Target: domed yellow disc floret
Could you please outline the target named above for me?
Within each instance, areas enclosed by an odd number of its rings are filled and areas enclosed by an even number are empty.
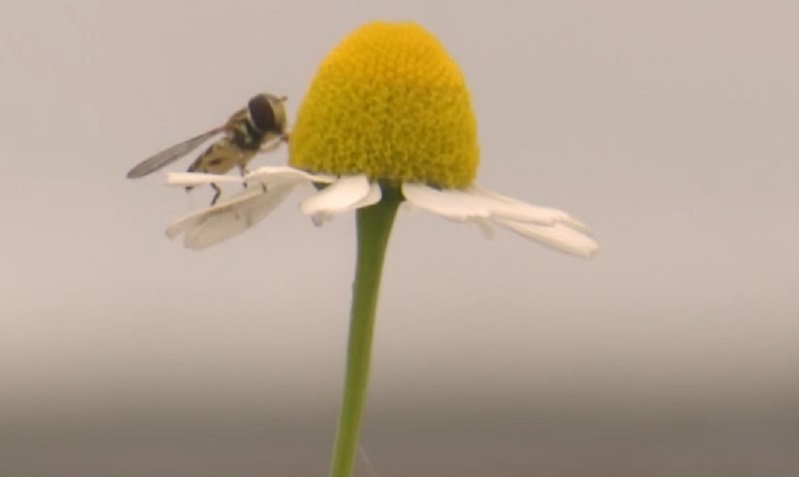
[[[469,186],[475,177],[479,158],[476,122],[465,82],[458,67],[435,37],[413,23],[377,23],[366,24],[352,33],[323,61],[300,107],[290,139],[290,164],[304,170],[340,175],[365,174],[374,180],[381,179],[397,182],[421,182],[447,188],[457,188]]]

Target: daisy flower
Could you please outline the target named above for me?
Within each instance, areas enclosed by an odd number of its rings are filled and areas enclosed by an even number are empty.
[[[299,209],[318,225],[335,216],[377,203],[387,187],[396,188],[406,203],[456,222],[475,224],[489,234],[495,224],[561,252],[584,257],[591,257],[599,248],[585,225],[560,210],[532,205],[491,191],[474,184],[479,158],[476,122],[463,76],[438,41],[420,27],[409,23],[398,24],[372,23],[354,32],[324,60],[301,106],[290,139],[289,167],[263,167],[242,178],[207,174],[169,173],[167,183],[182,186],[243,181],[248,187],[242,192],[176,221],[167,230],[168,237],[184,236],[184,244],[190,249],[203,249],[232,237],[252,227],[272,211],[297,186],[314,185],[320,190],[303,201]]]
[[[241,178],[193,173],[169,173],[167,183],[183,187],[203,184],[242,183],[247,187],[210,207],[195,212],[172,223],[166,233],[171,237],[183,236],[185,246],[199,250],[231,238],[254,227],[298,187],[307,185],[312,194],[301,202],[300,210],[318,225],[339,214],[357,211],[358,250],[350,328],[345,389],[330,476],[349,477],[352,471],[368,377],[375,312],[385,250],[398,207],[402,202],[455,222],[473,224],[489,234],[497,225],[558,251],[588,258],[599,248],[584,224],[559,210],[533,205],[488,190],[475,183],[479,157],[477,125],[467,87],[459,68],[436,38],[414,23],[369,23],[351,33],[324,59],[301,105],[289,141],[289,165],[282,167],[262,167]]]

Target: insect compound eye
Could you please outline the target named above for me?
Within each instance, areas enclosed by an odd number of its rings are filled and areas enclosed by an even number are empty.
[[[268,95],[264,94],[260,94],[249,100],[248,107],[249,117],[251,125],[259,131],[264,133],[277,131],[280,132],[280,126],[277,122],[273,103]]]

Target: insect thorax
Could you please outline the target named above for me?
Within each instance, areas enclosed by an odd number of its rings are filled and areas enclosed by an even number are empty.
[[[230,138],[232,143],[239,148],[245,151],[250,151],[255,152],[259,150],[264,140],[266,134],[257,130],[247,121],[241,121],[236,123],[232,129]]]

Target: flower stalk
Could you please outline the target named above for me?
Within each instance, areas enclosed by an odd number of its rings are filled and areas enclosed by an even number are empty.
[[[369,207],[359,209],[357,213],[357,233],[358,239],[356,273],[354,283],[346,367],[346,376],[343,400],[339,418],[335,445],[329,477],[352,477],[359,439],[361,421],[366,398],[371,359],[371,352],[380,282],[387,245],[397,210],[402,200],[398,190],[390,186],[382,185],[383,197],[381,201]]]

